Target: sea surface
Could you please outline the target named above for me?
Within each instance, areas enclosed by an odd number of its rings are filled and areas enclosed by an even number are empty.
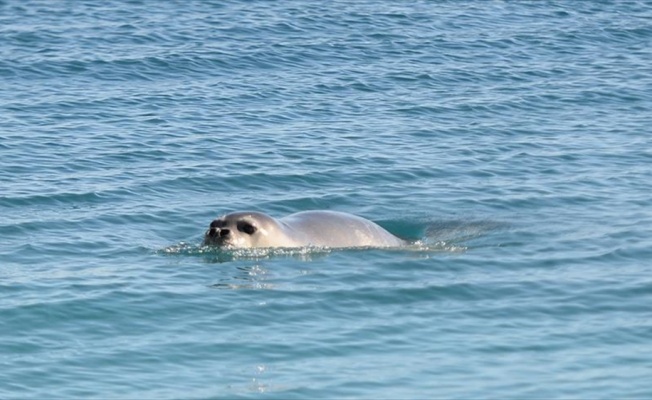
[[[4,0],[0,2],[0,399],[84,398],[111,399],[316,398],[331,399],[514,398],[652,398],[652,4],[648,1],[230,1]],[[236,210],[258,210],[276,217],[318,208],[362,215],[414,244],[400,249],[291,249],[232,251],[201,246],[204,233],[215,217]]]

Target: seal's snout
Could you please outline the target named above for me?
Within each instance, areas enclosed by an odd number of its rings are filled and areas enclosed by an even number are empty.
[[[227,228],[228,223],[224,218],[219,218],[214,220],[210,223],[209,228],[205,233],[204,244],[210,245],[214,245],[225,246],[230,244],[233,239],[234,233],[231,229]]]
[[[230,234],[230,230],[225,228],[224,227],[226,222],[222,219],[216,219],[211,222],[207,236],[211,238],[218,238],[225,237]]]
[[[225,237],[229,235],[231,230],[227,229],[222,229],[215,227],[211,227],[208,232],[208,236],[212,238]]]

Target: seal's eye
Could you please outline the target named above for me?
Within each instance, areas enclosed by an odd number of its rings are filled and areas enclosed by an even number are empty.
[[[237,227],[240,232],[243,232],[250,235],[254,233],[256,229],[253,225],[247,222],[241,221],[242,222],[238,222]]]

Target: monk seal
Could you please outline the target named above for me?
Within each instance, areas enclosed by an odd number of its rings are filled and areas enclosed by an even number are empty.
[[[347,213],[332,211],[304,211],[277,219],[260,212],[234,212],[213,220],[205,234],[204,244],[221,246],[228,248],[313,247],[345,248],[350,247],[397,247],[405,245],[405,241],[393,235],[372,221]]]

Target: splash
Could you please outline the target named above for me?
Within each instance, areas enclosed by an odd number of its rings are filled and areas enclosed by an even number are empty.
[[[166,247],[159,252],[166,255],[197,256],[207,257],[214,261],[223,262],[235,260],[258,260],[285,257],[302,259],[306,261],[329,254],[333,249],[321,247],[285,248],[226,248],[215,246],[197,245],[181,242],[179,244]]]
[[[457,253],[461,253],[467,251],[468,247],[450,242],[437,240],[433,240],[427,237],[416,241],[405,249],[417,252],[431,253],[440,252]]]
[[[236,260],[251,260],[255,261],[276,258],[291,258],[309,261],[324,257],[333,252],[359,252],[375,250],[394,252],[422,252],[426,253],[439,252],[452,252],[457,253],[466,251],[468,247],[446,241],[432,240],[428,237],[412,242],[406,246],[391,248],[363,247],[349,248],[309,247],[293,248],[224,248],[216,246],[197,245],[184,242],[166,247],[158,252],[165,255],[178,256],[198,256],[206,258],[214,262],[226,262]]]

